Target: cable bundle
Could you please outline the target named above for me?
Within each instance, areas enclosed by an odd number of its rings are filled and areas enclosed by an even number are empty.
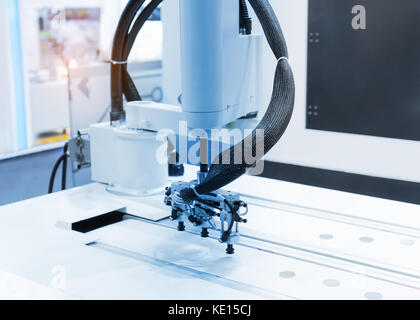
[[[127,69],[127,61],[138,34],[148,19],[158,6],[161,4],[162,0],[152,0],[140,14],[136,19],[138,12],[146,1],[144,0],[130,0],[124,10],[120,19],[114,38],[112,51],[111,64],[111,121],[125,120],[125,114],[123,106],[123,93],[128,102],[135,101],[141,101],[142,99],[136,88],[134,83]]]

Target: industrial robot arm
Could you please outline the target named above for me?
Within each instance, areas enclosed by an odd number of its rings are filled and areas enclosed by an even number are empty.
[[[129,128],[152,130],[158,131],[159,125],[143,118],[161,119],[151,114],[168,112],[166,116],[178,121],[185,118],[192,126],[203,124],[221,127],[247,114],[250,110],[249,96],[245,91],[250,90],[252,86],[251,82],[241,87],[249,73],[241,74],[239,60],[252,64],[248,57],[258,57],[248,54],[252,43],[251,33],[252,27],[245,0],[179,0],[181,9],[181,29],[183,80],[182,110],[174,111],[164,106],[139,104],[131,107],[132,116],[128,124]],[[247,222],[243,217],[248,212],[247,205],[240,200],[238,194],[221,190],[225,186],[239,178],[256,165],[259,160],[272,149],[284,134],[292,117],[295,97],[295,90],[293,73],[289,63],[287,46],[278,20],[268,0],[248,0],[262,25],[265,35],[277,61],[272,97],[266,113],[256,128],[240,142],[225,150],[213,160],[209,170],[203,164],[195,182],[176,182],[166,191],[165,203],[172,208],[172,218],[177,221],[179,230],[184,231],[186,221],[202,228],[202,237],[208,236],[208,228],[216,229],[215,218],[220,218],[220,241],[228,244],[228,253],[233,253],[233,244],[238,236],[238,223]],[[126,116],[123,106],[123,93],[128,101],[137,101],[142,100],[127,71],[127,60],[137,35],[147,19],[163,0],[153,0],[138,14],[145,2],[144,0],[130,0],[121,17],[114,40],[112,56],[111,75],[112,102],[111,123],[114,128],[124,124]],[[235,25],[238,18],[230,13],[228,9],[239,13],[239,25]],[[246,155],[254,155],[251,162]],[[224,27],[216,25],[220,22]],[[151,110],[155,106],[158,110]],[[234,101],[239,94],[240,98]],[[203,43],[207,46],[204,50]]]
[[[260,123],[250,136],[246,137],[240,144],[232,147],[224,152],[231,154],[227,157],[223,153],[214,161],[206,178],[203,182],[195,186],[195,190],[188,188],[181,192],[181,197],[188,201],[195,200],[199,195],[209,193],[224,187],[246,173],[246,170],[254,166],[259,159],[255,159],[255,162],[251,163],[245,159],[245,148],[252,148],[252,154],[258,154],[256,151],[258,142],[264,142],[264,155],[270,151],[280,139],[286,130],[291,119],[294,106],[295,90],[293,74],[289,64],[287,46],[278,20],[268,0],[249,0],[254,9],[262,25],[268,41],[277,60],[277,66],[272,97],[268,110]],[[234,162],[236,152],[241,152],[242,164],[236,164]],[[231,164],[224,164],[222,159],[230,159]]]

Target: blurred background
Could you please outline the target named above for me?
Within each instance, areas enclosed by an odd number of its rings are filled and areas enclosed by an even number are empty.
[[[0,155],[26,150],[53,147],[51,144],[66,140],[76,128],[83,128],[92,123],[107,120],[108,114],[106,109],[109,104],[109,68],[110,50],[116,25],[127,0],[7,0],[7,9],[10,15],[9,25],[14,77],[15,107],[11,104],[1,107],[16,119],[0,126],[0,136],[9,138],[0,140]],[[159,102],[163,100],[162,81],[162,25],[159,8],[145,26],[130,56],[130,69],[137,86],[141,87],[145,98]],[[20,75],[18,80],[15,75]]]
[[[90,124],[109,120],[110,88],[109,62],[113,37],[120,15],[128,0],[5,0],[0,3],[1,26],[0,37],[0,66],[3,74],[0,74],[0,95],[1,99],[0,136],[0,205],[41,195],[46,193],[49,174],[66,140],[82,128],[87,128]],[[143,28],[130,55],[129,70],[137,87],[141,88],[144,99],[161,102],[164,96],[162,85],[162,53],[163,31],[160,8],[158,8]],[[69,187],[85,184],[90,181],[90,169],[77,175],[69,174]]]

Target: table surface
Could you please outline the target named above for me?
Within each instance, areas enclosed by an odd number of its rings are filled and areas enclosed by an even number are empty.
[[[197,234],[201,230],[188,226],[186,232],[177,232],[175,223],[163,218],[169,216],[169,209],[163,206],[162,195],[146,198],[121,197],[108,193],[104,185],[95,183],[82,187],[1,207],[0,246],[0,297],[35,299],[284,299],[420,299],[420,206],[256,177],[245,176],[225,188],[240,193],[249,206],[248,223],[241,226],[241,243],[236,245],[236,253],[231,256],[225,255],[225,246],[217,242],[218,231],[211,231],[211,238],[203,239]],[[71,231],[71,223],[122,209],[147,219],[128,218],[121,222],[84,234]],[[195,175],[192,168],[187,168],[187,174],[181,180],[192,180]]]

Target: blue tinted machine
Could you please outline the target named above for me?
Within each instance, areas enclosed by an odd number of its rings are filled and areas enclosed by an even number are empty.
[[[132,45],[138,33],[150,14],[161,4],[162,0],[153,0],[138,14],[145,2],[130,0],[124,12],[116,32],[111,63],[112,110],[110,123],[96,124],[90,128],[92,180],[108,184],[109,191],[136,196],[143,196],[158,192],[168,184],[168,157],[164,156],[168,148],[178,155],[171,159],[182,163],[193,162],[188,156],[194,143],[200,147],[194,152],[199,155],[200,170],[196,181],[177,182],[166,188],[164,203],[170,206],[172,219],[178,221],[178,230],[183,231],[187,221],[202,229],[202,237],[208,236],[208,228],[220,230],[220,241],[228,245],[227,253],[233,253],[233,243],[239,238],[238,224],[246,221],[243,217],[247,212],[247,207],[235,193],[220,190],[226,185],[251,169],[280,138],[291,118],[294,100],[293,76],[288,61],[287,50],[280,26],[268,0],[249,0],[261,23],[278,62],[272,104],[259,124],[255,119],[261,106],[261,69],[262,35],[253,34],[246,0],[179,0],[181,45],[182,92],[179,98],[180,105],[169,105],[143,101],[127,71],[127,59]],[[236,128],[236,138],[240,127],[241,138],[231,140],[231,128]],[[215,130],[224,128],[223,134],[218,133],[216,141],[211,137]],[[221,148],[213,149],[214,144],[220,145],[219,139],[225,140]],[[124,104],[123,95],[129,103]],[[213,160],[210,167],[208,158]]]

